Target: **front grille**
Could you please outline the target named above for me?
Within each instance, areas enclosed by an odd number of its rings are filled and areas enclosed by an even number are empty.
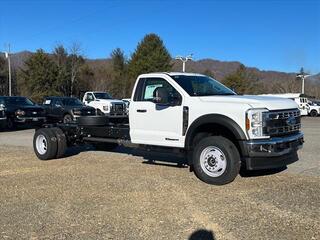
[[[277,111],[271,111],[266,113],[265,116],[265,124],[263,128],[264,135],[268,135],[272,137],[274,136],[278,136],[289,135],[300,131],[301,127],[301,118],[299,109],[289,109],[291,110]]]
[[[95,110],[91,109],[81,109],[80,112],[81,112],[81,116],[92,116],[96,115],[96,114]]]
[[[42,117],[44,115],[44,111],[40,110],[25,110],[25,117]]]
[[[126,108],[124,103],[120,103],[118,104],[114,104],[112,105],[110,113],[113,115],[124,115],[126,111]]]

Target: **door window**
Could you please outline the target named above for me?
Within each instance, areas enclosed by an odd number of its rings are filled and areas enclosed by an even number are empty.
[[[92,93],[88,93],[86,97],[86,101],[93,101],[94,99],[94,97]]]
[[[146,78],[144,83],[141,96],[141,100],[139,101],[152,101],[155,93],[155,90],[160,87],[163,88],[165,88],[169,94],[172,100],[173,98],[177,99],[177,98],[181,99],[181,96],[175,88],[170,85],[167,81],[161,78]]]

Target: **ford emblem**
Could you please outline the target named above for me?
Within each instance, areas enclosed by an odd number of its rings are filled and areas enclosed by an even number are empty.
[[[32,112],[33,115],[34,113],[34,115],[38,113],[36,112]]]
[[[286,122],[289,126],[292,126],[296,124],[296,120],[295,117],[292,116],[288,118]]]

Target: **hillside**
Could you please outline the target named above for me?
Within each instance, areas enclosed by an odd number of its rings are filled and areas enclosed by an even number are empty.
[[[190,72],[205,73],[203,72],[209,71],[213,73],[216,79],[221,80],[228,75],[233,72],[237,70],[241,63],[236,61],[222,61],[210,59],[201,59],[203,60],[193,61],[187,62],[186,67],[187,71]],[[260,81],[267,83],[273,81],[292,81],[295,77],[295,73],[290,73],[274,71],[264,71],[254,67],[246,67],[253,73],[257,76]],[[15,68],[19,68],[23,67],[25,60],[31,56],[33,52],[26,51],[11,54],[12,66]],[[86,59],[87,63],[93,70],[110,67],[110,59]],[[176,60],[172,60],[173,66],[173,71],[181,71],[182,65],[180,61]],[[313,84],[320,85],[320,73],[319,73],[309,78]]]

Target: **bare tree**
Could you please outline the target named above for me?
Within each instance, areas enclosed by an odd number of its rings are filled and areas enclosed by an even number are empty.
[[[80,68],[84,62],[84,60],[81,54],[81,46],[80,44],[75,42],[75,43],[72,44],[69,51],[70,53],[69,58],[70,56],[70,67],[71,73],[70,71],[71,78],[70,95],[73,96],[74,90],[74,86],[77,80],[77,78],[79,74]]]

